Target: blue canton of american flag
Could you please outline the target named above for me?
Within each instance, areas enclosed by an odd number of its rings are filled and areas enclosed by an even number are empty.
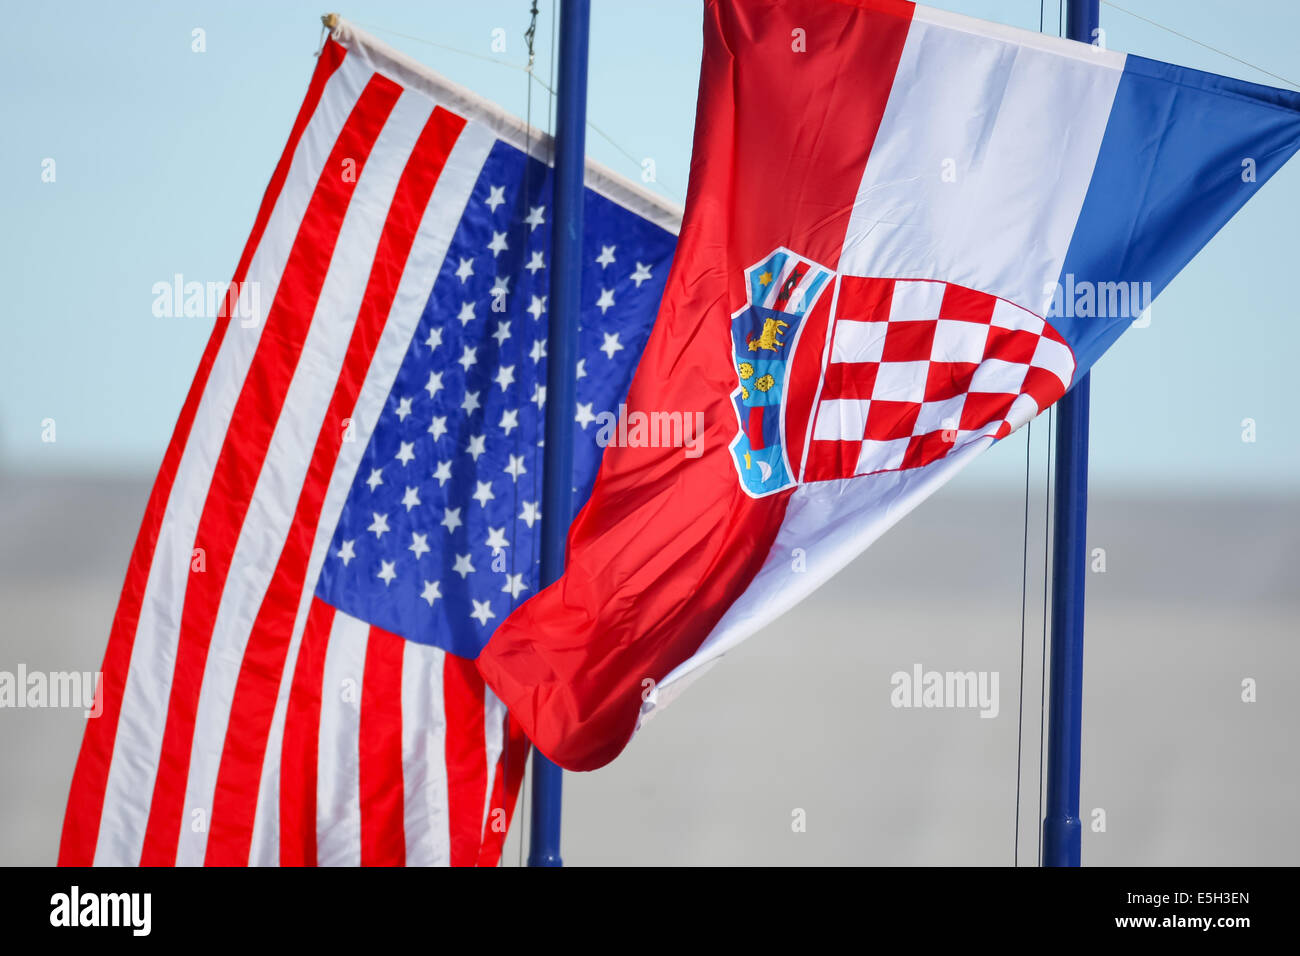
[[[360,463],[320,578],[316,595],[340,610],[403,637],[471,658],[477,655],[499,622],[539,587],[543,437],[551,253],[552,169],[502,140],[491,151],[456,230],[418,328]],[[595,415],[614,410],[623,399],[657,311],[675,243],[673,235],[589,189],[584,210],[584,255],[575,426],[574,512],[589,494],[603,451],[596,443]]]

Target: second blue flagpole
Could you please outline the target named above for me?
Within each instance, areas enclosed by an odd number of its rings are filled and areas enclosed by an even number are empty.
[[[1053,531],[1051,634],[1046,812],[1043,827],[1043,866],[1078,867],[1081,862],[1080,796],[1083,674],[1084,600],[1087,551],[1086,543],[1090,385],[1089,375],[1083,375],[1057,405],[1055,501]],[[1067,38],[1092,44],[1098,37],[1100,0],[1067,0]]]
[[[555,147],[555,182],[552,224],[552,256],[548,313],[547,370],[542,519],[541,582],[543,588],[557,581],[564,571],[567,533],[572,516],[575,388],[583,223],[588,44],[591,0],[561,0]],[[529,867],[562,867],[560,848],[563,770],[535,750],[533,757],[531,834],[528,862]]]

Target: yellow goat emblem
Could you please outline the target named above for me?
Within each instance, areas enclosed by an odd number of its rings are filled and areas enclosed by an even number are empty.
[[[764,323],[761,335],[758,339],[748,339],[748,347],[750,351],[766,350],[771,351],[777,351],[779,347],[783,347],[785,343],[777,338],[778,334],[783,334],[789,323],[773,318],[767,318]]]

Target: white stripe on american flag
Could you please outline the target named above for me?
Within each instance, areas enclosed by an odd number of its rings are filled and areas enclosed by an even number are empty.
[[[504,745],[506,709],[491,689],[485,686],[484,691],[485,747],[487,763],[487,774],[484,798],[484,813],[483,834],[487,835],[491,826],[492,800],[499,762]]]
[[[318,752],[317,805],[317,859],[320,866],[357,866],[360,862],[360,793],[359,789],[360,707],[369,625],[341,612],[336,612],[326,655],[321,691],[320,736]]]
[[[439,648],[409,642],[403,660],[402,691],[402,737],[405,814],[406,863],[410,866],[447,865],[450,861],[448,802],[445,755],[446,720],[442,693],[445,652]]]
[[[140,858],[159,751],[167,713],[181,609],[190,571],[190,556],[209,484],[230,418],[261,335],[262,323],[247,329],[232,321],[222,342],[177,471],[154,552],[123,693],[120,721],[107,780],[95,865],[136,865]],[[248,271],[247,282],[257,282],[264,314],[273,300],[297,230],[289,227],[302,219],[329,152],[369,76],[345,60],[326,85],[322,101],[303,134],[278,201]],[[140,760],[142,754],[156,755],[154,760]]]
[[[259,866],[279,863],[279,766],[285,717],[294,668],[313,593],[335,529],[361,459],[426,304],[458,222],[494,140],[486,128],[472,122],[466,126],[451,153],[427,207],[382,336],[352,416],[358,440],[343,444],[326,496],[313,545],[312,555],[282,678],[262,772],[250,862]]]
[[[328,272],[303,351],[283,405],[232,559],[237,575],[224,588],[213,634],[213,647],[204,672],[186,791],[186,808],[210,808],[236,683],[246,643],[294,514],[287,504],[297,500],[344,356],[395,188],[418,135],[433,109],[423,96],[406,93],[398,100],[359,177],[334,250],[334,261],[349,265]],[[201,865],[205,856],[208,828],[195,832],[185,826],[178,848],[178,864]]]

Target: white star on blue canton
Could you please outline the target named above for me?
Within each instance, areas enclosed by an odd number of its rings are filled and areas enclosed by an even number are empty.
[[[488,501],[494,499],[495,496],[491,489],[491,482],[476,481],[476,489],[475,494],[470,497],[479,502],[482,507],[486,508]]]
[[[615,352],[622,350],[624,347],[619,341],[619,333],[603,333],[604,343],[599,349],[606,354],[608,358],[612,360]]]
[[[460,517],[461,508],[446,508],[443,519],[440,523],[443,527],[446,527],[449,533],[454,531],[464,523]]]
[[[505,528],[489,528],[489,532],[484,545],[490,549],[494,555],[502,551],[509,543],[504,534]]]
[[[413,552],[417,560],[425,553],[431,550],[427,542],[427,534],[423,534],[412,532],[412,543],[407,549]]]

